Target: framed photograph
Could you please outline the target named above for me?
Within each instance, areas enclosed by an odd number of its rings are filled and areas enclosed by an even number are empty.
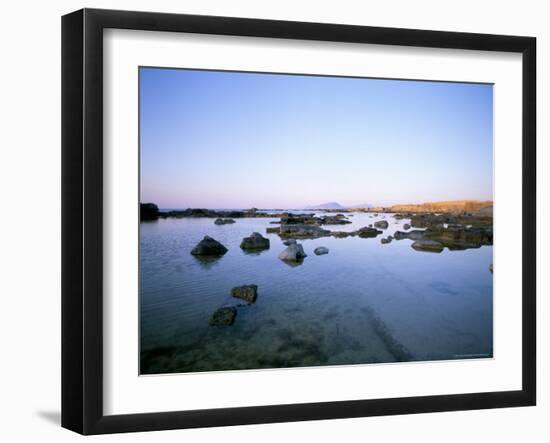
[[[83,434],[93,434],[536,405],[536,321],[535,38],[236,18],[84,9],[62,17],[62,221],[62,426]]]

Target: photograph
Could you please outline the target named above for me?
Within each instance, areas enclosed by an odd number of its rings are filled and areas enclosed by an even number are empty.
[[[350,365],[399,364],[493,358],[493,268],[494,141],[493,84],[403,79],[173,68],[158,66],[139,66],[139,73],[139,302],[139,375],[151,375],[216,371],[275,370]]]

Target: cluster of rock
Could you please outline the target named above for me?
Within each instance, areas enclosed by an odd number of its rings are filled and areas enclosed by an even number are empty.
[[[413,230],[406,232],[398,231],[394,233],[395,240],[410,239],[414,241],[412,247],[416,250],[434,252],[440,252],[446,247],[450,250],[464,250],[493,244],[493,232],[492,227],[471,227],[460,225],[436,225],[424,230]]]
[[[209,320],[209,325],[214,326],[231,326],[234,322],[239,308],[243,307],[243,305],[239,305],[235,306],[224,306],[217,309],[212,315]],[[231,296],[246,301],[248,305],[256,303],[258,286],[253,284],[250,284],[232,288],[230,292]]]
[[[340,213],[333,216],[327,215],[320,216],[316,216],[311,214],[298,214],[284,213],[280,218],[279,224],[284,225],[303,225],[301,224],[318,226],[325,225],[342,225],[351,223],[344,214]]]
[[[429,228],[448,225],[486,227],[492,227],[493,218],[484,214],[480,215],[473,213],[467,213],[455,214],[443,213],[441,214],[417,214],[411,215],[411,226],[417,228]]]
[[[344,214],[338,214],[334,216],[317,217],[311,216],[294,215],[288,214],[281,218],[279,227],[267,227],[265,232],[270,233],[278,234],[281,239],[315,239],[325,237],[329,237],[344,238],[357,236],[361,238],[368,238],[375,237],[383,232],[371,226],[364,227],[354,231],[333,231],[322,228],[320,225],[325,224],[347,224],[351,222],[342,218]],[[387,229],[388,224],[384,220],[383,226]]]

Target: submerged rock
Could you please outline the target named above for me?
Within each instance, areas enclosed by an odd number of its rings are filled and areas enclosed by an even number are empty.
[[[378,221],[374,223],[374,225],[376,228],[387,229],[389,225],[387,221],[385,220],[381,220],[383,221]]]
[[[255,303],[257,296],[257,291],[258,285],[242,285],[244,286],[235,287],[231,289],[231,295],[234,297],[239,298],[248,302],[249,303]]]
[[[356,231],[355,230],[355,234],[359,236],[361,238],[371,238],[375,237],[380,234],[382,234],[382,231],[380,231],[375,228],[367,227],[363,227]]]
[[[217,225],[232,224],[236,221],[230,218],[218,218],[213,222]]]
[[[411,229],[411,225],[407,223],[406,222],[403,226],[404,231],[405,230],[409,230]]]
[[[280,228],[278,227],[267,227],[266,229],[266,233],[276,233],[276,234],[280,233]]]
[[[191,253],[192,255],[201,256],[221,256],[225,254],[228,250],[224,245],[212,238],[208,236],[206,236],[192,249]]]
[[[235,307],[223,307],[216,310],[212,315],[209,321],[209,325],[214,326],[229,326],[233,324],[236,316],[237,315],[237,311]]]
[[[289,239],[287,240],[286,240],[282,243],[286,246],[293,245],[291,244],[295,244],[298,242],[294,239]]]
[[[411,244],[414,249],[420,251],[440,253],[444,248],[444,247],[440,242],[432,240],[418,240]]]
[[[329,249],[325,247],[321,246],[314,249],[314,253],[317,255],[322,255],[327,254],[329,253]]]
[[[296,262],[304,259],[307,255],[305,253],[301,244],[291,244],[284,250],[279,254],[278,258],[284,261]]]
[[[387,236],[389,237],[383,238],[381,239],[381,243],[383,244],[387,244],[391,242],[393,239],[393,237],[391,236]]]
[[[270,240],[263,237],[259,232],[254,232],[248,237],[244,237],[240,245],[241,249],[248,250],[262,250],[270,248]]]

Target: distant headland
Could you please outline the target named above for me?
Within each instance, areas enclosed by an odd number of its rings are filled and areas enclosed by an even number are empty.
[[[457,214],[478,212],[482,215],[492,217],[493,202],[476,200],[453,200],[447,201],[428,202],[409,204],[399,204],[388,206],[359,205],[346,207],[336,202],[332,202],[298,208],[275,209],[271,208],[261,209],[255,208],[232,210],[219,210],[200,208],[190,208],[178,210],[160,210],[155,203],[140,203],[140,220],[153,220],[159,218],[175,217],[180,218],[184,217],[235,218],[251,217],[255,218],[262,217],[276,217],[284,215],[287,211],[297,211],[301,210],[308,211],[315,210],[327,212],[369,212],[392,213],[442,213]]]

